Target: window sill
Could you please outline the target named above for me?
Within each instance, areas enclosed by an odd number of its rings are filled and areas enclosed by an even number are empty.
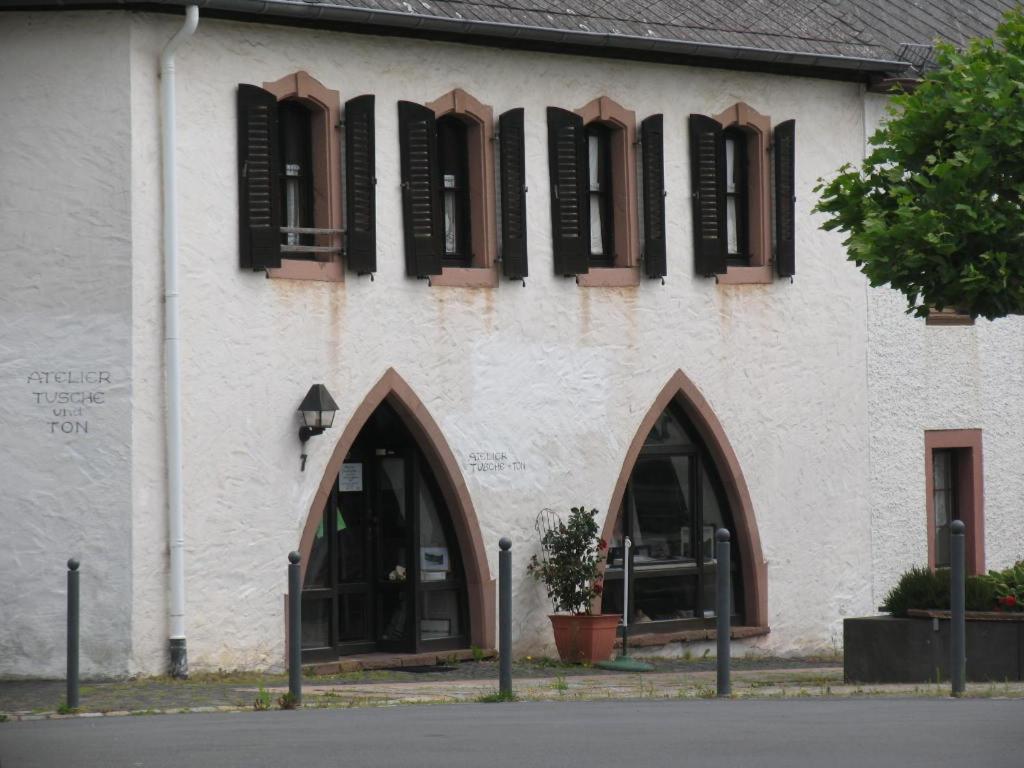
[[[582,287],[632,287],[639,286],[641,281],[640,267],[601,267],[599,268],[591,268],[588,273],[577,275],[577,284]]]
[[[662,633],[654,632],[647,634],[636,634],[630,633],[629,642],[630,647],[655,647],[668,645],[675,642],[690,642],[713,641],[717,640],[717,629],[694,629],[693,630],[671,631]],[[762,636],[770,634],[770,628],[766,626],[732,626],[730,630],[730,638],[735,639],[741,639]],[[615,643],[615,647],[621,647],[621,637],[617,637]]]
[[[939,326],[973,326],[975,323],[974,318],[969,315],[960,313],[953,309],[936,310],[932,309],[926,318],[926,325]]]
[[[269,278],[334,282],[344,282],[344,273],[341,262],[337,260],[326,262],[282,258],[282,267],[267,269],[267,274]]]
[[[440,275],[431,275],[430,280],[431,287],[492,288],[498,286],[498,271],[496,266],[488,267],[444,267]]]
[[[718,283],[728,285],[751,284],[771,284],[774,280],[774,273],[772,265],[748,266],[747,267],[733,266],[728,267],[726,273],[718,275]]]

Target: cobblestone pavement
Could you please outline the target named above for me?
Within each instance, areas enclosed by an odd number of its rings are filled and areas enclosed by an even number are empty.
[[[516,697],[528,700],[585,700],[659,698],[712,698],[715,694],[714,660],[655,660],[655,671],[641,674],[613,672],[578,666],[569,666],[543,659],[519,661],[514,667],[513,680]],[[185,682],[162,678],[82,683],[80,714],[142,714],[251,709],[258,698],[277,708],[277,698],[287,690],[286,676],[248,673],[230,674],[197,674]],[[425,668],[415,671],[373,671],[304,678],[304,707],[355,707],[483,701],[494,699],[497,687],[497,662],[487,661]],[[812,696],[917,695],[948,696],[948,685],[847,685],[842,682],[842,667],[832,659],[734,659],[732,682],[734,695],[741,698],[776,698]],[[60,717],[65,689],[63,681],[0,681],[0,719],[15,720]],[[1024,683],[969,684],[968,696],[1024,698]]]

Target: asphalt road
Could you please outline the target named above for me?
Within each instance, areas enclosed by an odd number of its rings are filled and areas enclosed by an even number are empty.
[[[209,714],[117,717],[7,723],[0,726],[0,768],[105,768],[134,767],[246,768],[298,766],[378,768],[547,768],[604,766],[650,768],[691,766],[789,768],[797,766],[935,768],[942,766],[993,768],[1024,766],[1024,700],[868,699],[800,700],[722,701],[544,702]]]

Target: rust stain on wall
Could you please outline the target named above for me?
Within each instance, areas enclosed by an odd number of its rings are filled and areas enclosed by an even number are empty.
[[[482,315],[484,323],[484,329],[489,334],[493,332],[495,315],[495,299],[494,297],[495,289],[489,288],[485,288],[482,292]]]
[[[579,289],[580,299],[580,310],[579,314],[580,320],[580,336],[583,341],[590,335],[592,328],[591,297],[589,289]]]
[[[342,343],[342,333],[345,317],[345,283],[330,283],[328,289],[328,361],[333,371],[339,374],[340,370]]]

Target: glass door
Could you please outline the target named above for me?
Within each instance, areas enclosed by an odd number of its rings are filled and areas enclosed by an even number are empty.
[[[328,522],[334,527],[337,605],[337,643],[347,646],[348,652],[368,651],[373,649],[372,622],[373,589],[370,552],[371,530],[368,524],[367,493],[365,489],[365,462],[347,462],[343,467],[335,493],[336,499],[333,506],[333,519]]]
[[[372,621],[373,589],[370,553],[371,530],[368,521],[363,462],[346,462],[328,498],[323,517],[316,531],[307,569],[302,596],[302,636],[303,656],[308,661],[336,658],[339,652],[352,653],[372,651],[375,646]]]
[[[414,525],[410,501],[409,462],[405,456],[377,456],[376,461],[376,498],[374,509],[377,544],[377,641],[380,650],[410,651],[415,649],[415,564],[411,557]]]
[[[467,614],[465,604],[465,584],[457,541],[443,506],[443,500],[422,457],[418,455],[415,472],[416,482],[417,526],[416,539],[418,543],[417,570],[417,612],[418,650],[443,650],[467,647],[468,633],[463,620]]]
[[[468,611],[465,579],[457,541],[444,497],[425,457],[393,409],[384,404],[372,415],[344,461],[330,494],[315,536],[307,567],[302,597],[303,655],[306,662],[334,658],[340,655],[378,651],[407,652],[465,648],[468,644]]]

